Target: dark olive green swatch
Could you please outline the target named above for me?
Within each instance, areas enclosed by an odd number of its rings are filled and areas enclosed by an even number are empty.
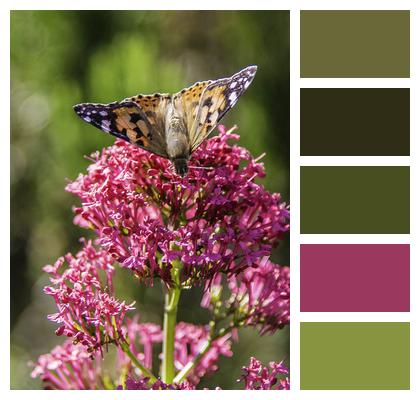
[[[300,326],[300,383],[301,389],[347,390],[367,390],[371,389],[384,390],[408,390],[410,386],[410,323],[402,322],[341,322],[315,323],[303,322]]]
[[[300,41],[301,77],[410,77],[410,11],[390,10],[370,10],[358,11],[354,10],[336,11],[317,10],[315,11],[301,11],[300,20]]]
[[[300,92],[301,115],[300,127],[301,133],[301,155],[308,156],[356,156],[410,156],[410,88],[335,88],[331,89],[317,88],[304,88]]]
[[[360,166],[345,167],[339,166],[328,167],[302,166],[301,171],[300,182],[301,234],[366,234],[371,233],[382,234],[410,234],[410,181],[410,171],[408,166],[386,166],[382,167]]]

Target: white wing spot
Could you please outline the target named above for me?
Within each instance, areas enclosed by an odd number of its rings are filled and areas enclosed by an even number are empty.
[[[90,117],[86,116],[83,118],[86,122],[90,123],[92,121]]]
[[[107,116],[108,114],[108,112],[106,111],[101,111],[98,113],[102,116]]]
[[[249,79],[244,85],[244,87],[246,90],[249,86],[251,82]]]
[[[104,129],[108,129],[108,130],[110,129],[110,125],[111,121],[107,120],[102,120],[101,125],[102,128]]]
[[[233,104],[235,104],[237,100],[237,97],[236,92],[232,92],[229,96],[229,101]]]
[[[234,89],[237,85],[237,82],[235,81],[230,85],[230,89]]]

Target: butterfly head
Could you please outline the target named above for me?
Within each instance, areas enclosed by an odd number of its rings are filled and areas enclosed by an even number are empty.
[[[188,159],[186,158],[176,158],[172,160],[176,173],[182,177],[186,176],[188,172]]]

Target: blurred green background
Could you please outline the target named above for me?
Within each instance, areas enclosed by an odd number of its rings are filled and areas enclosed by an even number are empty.
[[[289,13],[285,11],[193,11],[11,11],[11,316],[11,387],[15,389],[40,388],[40,382],[30,378],[30,367],[26,364],[62,341],[54,333],[56,325],[47,321],[46,314],[56,311],[51,299],[41,293],[48,280],[40,269],[68,251],[78,251],[78,238],[90,233],[72,225],[71,207],[77,200],[63,190],[67,179],[73,179],[90,164],[83,156],[113,143],[114,139],[80,120],[73,112],[72,105],[82,102],[112,102],[138,93],[175,92],[199,80],[215,79],[231,75],[247,65],[257,64],[259,69],[254,82],[236,106],[222,122],[227,126],[237,124],[241,135],[240,144],[250,149],[254,156],[267,153],[264,160],[268,172],[264,183],[269,190],[282,193],[284,200],[289,201]],[[239,389],[243,386],[235,382],[252,354],[265,361],[288,359],[289,343],[288,328],[272,336],[261,337],[252,330],[241,331],[239,343],[234,344],[234,357],[221,359],[220,370],[212,377],[203,380],[201,386]],[[159,287],[145,289],[132,282],[128,271],[118,271],[117,297],[128,300],[135,299],[143,321],[161,322],[162,294]],[[198,306],[202,292],[195,289],[182,298],[178,319],[194,323],[206,323],[208,314]],[[289,264],[288,237],[275,252],[272,259],[278,263]]]

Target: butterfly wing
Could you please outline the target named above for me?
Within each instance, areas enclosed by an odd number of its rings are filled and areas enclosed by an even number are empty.
[[[173,98],[174,107],[175,107],[178,113],[182,115],[186,125],[188,132],[190,132],[193,127],[198,111],[200,101],[202,94],[208,86],[212,81],[206,81],[198,82],[187,88],[182,90],[174,95]]]
[[[210,133],[223,117],[236,103],[238,99],[246,90],[254,78],[257,69],[255,65],[246,68],[229,78],[225,78],[214,81],[208,81],[198,82],[190,87],[179,92],[172,97],[168,94],[140,95],[126,99],[122,101],[108,104],[101,104],[85,103],[74,106],[75,112],[87,122],[104,131],[161,156],[168,158],[166,147],[165,119],[168,106],[172,101],[177,110],[183,117],[188,130],[191,151],[195,150]]]
[[[165,141],[165,118],[166,112],[168,105],[171,101],[171,94],[163,94],[157,93],[152,95],[137,95],[137,96],[125,99],[124,101],[131,101],[137,104],[138,106],[143,112],[147,118],[152,127],[159,135],[159,137]]]
[[[170,99],[169,95],[156,94],[148,96],[139,95],[122,101],[108,104],[101,104],[85,103],[74,106],[74,110],[82,119],[103,131],[125,140],[155,154],[165,157],[167,157],[164,124],[165,111],[167,103]]]
[[[190,137],[191,151],[194,151],[211,132],[216,126],[227,112],[235,105],[240,96],[244,93],[251,83],[257,71],[257,66],[249,66],[230,77],[217,80],[212,82],[206,86],[202,93],[194,121],[189,131]]]

